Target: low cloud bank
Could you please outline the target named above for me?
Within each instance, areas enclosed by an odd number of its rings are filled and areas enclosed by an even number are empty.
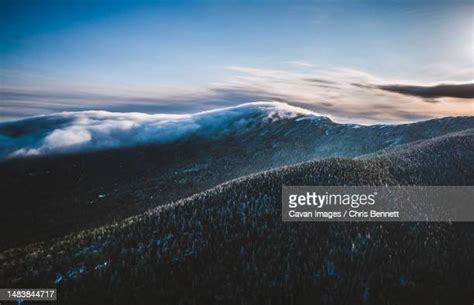
[[[237,106],[192,114],[174,115],[167,114],[117,113],[102,111],[65,112],[0,124],[0,160],[11,157],[78,152],[91,151],[150,143],[165,143],[195,135],[206,137],[219,137],[226,134],[242,132],[256,124],[263,124],[278,120],[291,118],[299,116],[318,116],[316,113],[300,108],[277,102],[255,102]]]

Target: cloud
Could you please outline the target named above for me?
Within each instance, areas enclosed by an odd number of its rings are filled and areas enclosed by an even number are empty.
[[[316,111],[330,116],[337,122],[363,123],[367,124],[376,123],[398,123],[411,122],[422,119],[447,116],[466,115],[474,115],[473,100],[467,100],[456,97],[432,98],[430,99],[437,102],[427,106],[426,99],[417,96],[396,94],[386,90],[378,90],[380,86],[387,85],[387,81],[364,72],[351,69],[338,69],[314,71],[310,73],[299,73],[287,71],[232,66],[227,68],[240,74],[226,82],[215,85],[220,91],[234,94],[254,95],[262,99],[282,100],[288,103]]]
[[[89,86],[66,85],[56,86],[41,86],[9,87],[4,86],[0,88],[0,105],[2,109],[0,120],[14,119],[31,115],[45,114],[64,111],[99,110],[126,112],[163,113],[192,113],[241,104],[258,100],[272,100],[281,101],[327,115],[336,121],[362,124],[383,123],[399,123],[412,122],[421,118],[430,118],[463,115],[474,115],[472,92],[472,84],[448,84],[425,86],[415,84],[400,85],[393,81],[383,79],[362,71],[344,68],[325,70],[313,68],[304,69],[304,73],[300,71],[268,69],[240,66],[228,66],[227,69],[230,76],[226,79],[196,90],[177,88],[166,90],[149,88],[145,91],[138,88],[127,89],[110,87],[97,88]]]
[[[169,141],[192,135],[214,136],[229,132],[237,132],[251,120],[269,118],[268,112],[276,111],[279,118],[285,113],[296,113],[294,108],[274,110],[276,104],[247,104],[241,107],[236,105],[257,101],[276,101],[298,107],[297,113],[316,114],[327,116],[339,123],[371,124],[376,123],[402,123],[447,116],[474,115],[474,100],[472,96],[473,83],[459,84],[444,84],[427,86],[415,85],[400,85],[392,81],[383,80],[365,72],[349,69],[316,70],[304,73],[291,71],[237,66],[231,66],[226,68],[232,76],[227,79],[198,90],[143,91],[108,88],[90,89],[71,86],[34,88],[0,87],[0,105],[4,118],[15,118],[57,112],[63,113],[32,117],[18,121],[0,123],[0,158],[15,155],[29,155],[94,150],[105,148],[120,147],[152,142],[157,143]]]
[[[199,92],[181,93],[178,95],[171,93],[154,92],[150,93],[119,91],[115,88],[111,88],[104,90],[99,90],[92,88],[89,91],[79,90],[67,86],[59,89],[2,88],[0,88],[0,101],[3,110],[9,111],[14,115],[16,110],[21,113],[29,110],[35,114],[42,114],[50,112],[82,110],[101,109],[120,111],[167,112],[182,113],[203,110],[198,103],[191,103],[189,102],[209,94]]]
[[[257,125],[277,120],[291,118],[301,115],[319,117],[316,113],[303,109],[276,102],[255,102],[232,107],[192,114],[156,114],[134,113],[121,113],[102,111],[67,112],[31,118],[14,122],[0,123],[0,159],[11,157],[91,151],[149,143],[164,143],[192,136],[215,137],[242,132]]]
[[[465,99],[470,99],[474,98],[474,83],[466,83],[464,84],[440,84],[432,86],[424,86],[402,85],[394,84],[377,86],[377,88],[384,90],[398,93],[402,94],[415,96],[427,98],[432,98],[449,97]]]
[[[296,60],[294,61],[288,61],[287,63],[298,66],[303,67],[314,67],[314,65],[306,61],[302,60]]]

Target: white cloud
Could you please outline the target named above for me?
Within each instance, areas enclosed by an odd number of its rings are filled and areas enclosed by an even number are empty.
[[[19,121],[15,123],[0,124],[0,135],[4,134],[0,146],[0,158],[15,156],[35,155],[74,152],[91,151],[117,147],[124,147],[147,143],[163,143],[185,138],[194,135],[206,137],[219,137],[226,134],[243,132],[247,127],[265,123],[270,121],[284,119],[302,115],[315,117],[319,115],[310,111],[282,103],[272,102],[255,102],[232,107],[192,114],[176,115],[133,113],[116,113],[100,111],[66,112]],[[20,135],[5,136],[12,127],[27,130]],[[34,126],[42,126],[41,131]]]
[[[304,67],[314,67],[316,66],[306,61],[302,60],[295,60],[293,61],[288,61],[287,63],[297,66]]]

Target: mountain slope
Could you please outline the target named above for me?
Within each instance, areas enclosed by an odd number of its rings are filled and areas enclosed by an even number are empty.
[[[237,135],[249,129],[257,128],[270,123],[305,115],[312,119],[318,120],[327,119],[307,110],[282,103],[270,102],[254,102],[231,107],[191,114],[176,115],[170,114],[119,113],[99,111],[66,112],[29,118],[17,121],[0,124],[0,158],[12,158],[20,156],[35,156],[86,152],[127,147],[150,143],[169,143],[184,140],[194,136],[213,139],[222,138],[228,135]]]
[[[251,103],[236,107],[193,115],[176,116],[132,114],[117,114],[102,112],[85,112],[39,117],[15,122],[0,124],[0,133],[10,141],[2,142],[4,150],[27,151],[42,151],[41,155],[8,159],[0,163],[0,191],[3,196],[0,221],[1,250],[35,241],[56,237],[79,230],[109,223],[144,211],[152,207],[190,196],[226,181],[261,171],[305,161],[330,157],[356,157],[401,144],[430,138],[474,127],[474,117],[445,118],[411,124],[362,126],[349,124],[338,124],[316,114],[280,103]],[[63,134],[78,138],[86,132],[92,138],[81,145],[60,151],[60,146],[55,146],[57,150],[44,148],[44,139],[53,134]],[[9,233],[11,227],[23,228]],[[132,139],[126,146],[121,145],[128,139]],[[105,146],[97,150],[102,142]],[[8,146],[12,141],[18,144]],[[188,127],[179,128],[181,124]]]
[[[132,303],[152,301],[162,304],[219,304],[224,303],[269,304],[281,303],[290,304],[314,303],[327,304],[460,304],[470,302],[474,288],[469,267],[474,261],[474,232],[471,224],[455,223],[285,223],[281,222],[280,199],[281,185],[471,185],[474,181],[474,129],[408,145],[396,150],[358,160],[335,158],[309,162],[252,175],[225,183],[207,191],[108,226],[71,235],[54,242],[33,245],[1,253],[2,275],[0,285],[6,287],[49,287],[55,282],[62,291],[61,301],[70,304],[82,304],[84,295],[101,303]]]

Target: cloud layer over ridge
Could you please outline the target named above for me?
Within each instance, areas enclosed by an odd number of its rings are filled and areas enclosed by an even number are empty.
[[[320,117],[316,114],[303,109],[276,102],[255,102],[227,108],[193,114],[176,115],[164,114],[118,113],[99,111],[67,112],[35,117],[28,119],[0,124],[0,159],[18,156],[24,156],[91,151],[150,143],[163,143],[181,139],[194,135],[208,137],[219,137],[230,133],[234,134],[245,131],[250,126],[298,116]]]
[[[307,62],[303,67],[299,61],[296,70],[278,70],[236,66],[226,67],[231,76],[225,80],[200,89],[180,89],[156,90],[148,88],[147,90],[107,87],[55,85],[49,84],[40,85],[37,81],[31,81],[32,86],[22,87],[1,86],[0,90],[1,120],[8,120],[35,115],[63,111],[100,110],[128,112],[161,113],[191,113],[236,105],[257,100],[276,100],[315,111],[330,116],[339,122],[362,123],[400,123],[438,117],[464,115],[474,115],[473,83],[446,83],[423,85],[382,79],[360,71],[348,69],[318,70]]]

